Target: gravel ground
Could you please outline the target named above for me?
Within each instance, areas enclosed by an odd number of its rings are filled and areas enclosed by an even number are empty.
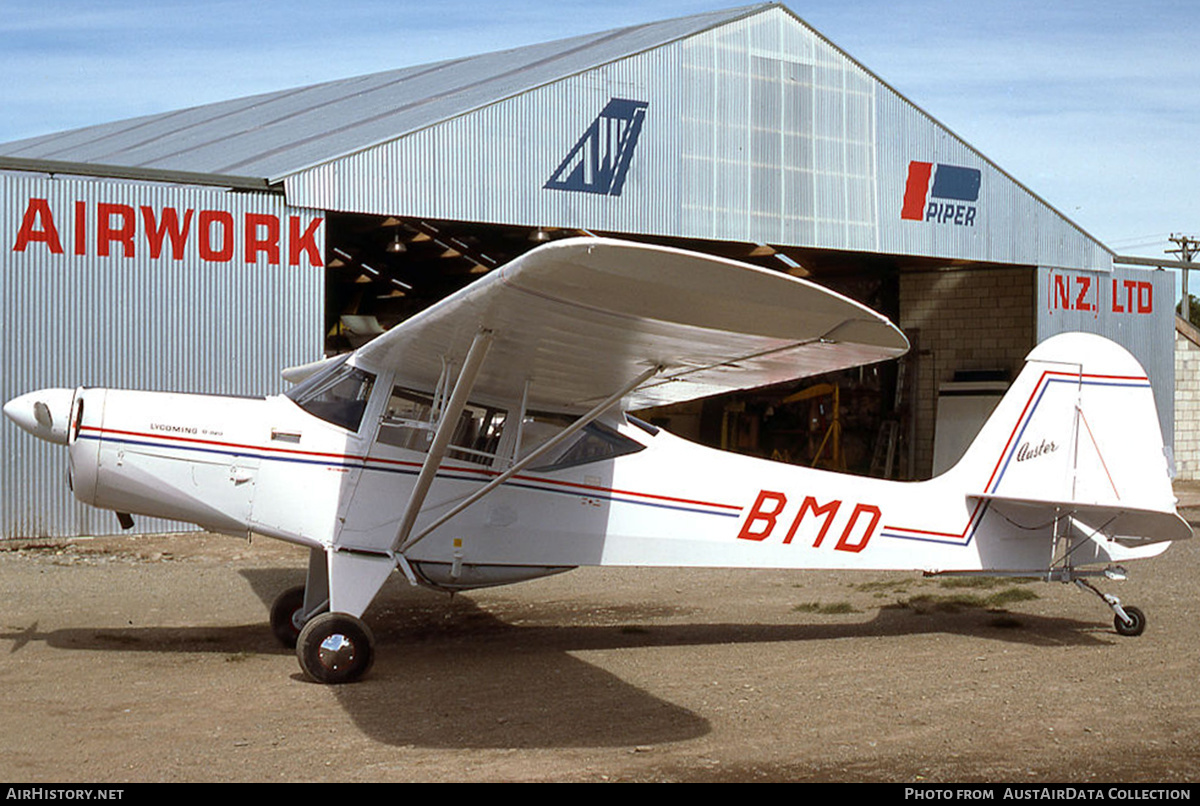
[[[451,597],[411,588],[396,574],[366,616],[380,642],[374,669],[361,684],[329,688],[304,681],[293,654],[274,643],[266,611],[277,592],[302,581],[306,554],[284,544],[194,534],[0,545],[0,780],[12,782],[261,781],[641,781],[1188,782],[1200,779],[1200,621],[1196,597],[1200,541],[1175,545],[1164,556],[1132,566],[1131,580],[1102,586],[1147,612],[1149,627],[1141,638],[1120,638],[1103,603],[1069,585],[1002,582],[990,587],[957,587],[913,574],[700,570],[586,569],[526,584]],[[1199,486],[1182,503],[1200,506]]]

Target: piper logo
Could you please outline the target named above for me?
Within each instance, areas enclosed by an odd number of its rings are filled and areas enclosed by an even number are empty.
[[[916,161],[910,161],[901,215],[904,220],[927,221],[964,226],[975,226],[981,178],[981,172],[977,169],[965,167]]]

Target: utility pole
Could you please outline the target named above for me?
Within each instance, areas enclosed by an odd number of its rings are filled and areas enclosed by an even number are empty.
[[[1200,253],[1200,240],[1183,235],[1177,235],[1172,233],[1169,240],[1179,246],[1175,249],[1165,250],[1166,254],[1178,254],[1182,263],[1191,263],[1194,256]],[[1191,325],[1190,312],[1190,302],[1188,290],[1188,279],[1189,269],[1185,267],[1181,270],[1183,274],[1181,311],[1183,319]]]

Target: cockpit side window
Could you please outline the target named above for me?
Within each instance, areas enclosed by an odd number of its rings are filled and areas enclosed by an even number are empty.
[[[434,435],[435,428],[432,421],[433,401],[431,396],[402,388],[398,386],[393,389],[383,416],[377,441],[403,449],[422,451],[428,451]]]
[[[592,422],[564,442],[538,458],[532,470],[546,472],[609,459],[643,450],[643,445],[598,422]],[[517,460],[528,455],[573,423],[577,418],[568,415],[528,413],[522,425],[521,440]]]
[[[284,394],[307,412],[321,419],[351,431],[359,431],[376,375],[348,365],[343,360],[307,379]]]
[[[430,395],[396,386],[393,390],[382,420],[377,441],[399,448],[427,452],[437,428],[433,420],[434,401]],[[507,414],[503,409],[467,402],[451,437],[448,457],[478,464],[491,465],[495,460]]]

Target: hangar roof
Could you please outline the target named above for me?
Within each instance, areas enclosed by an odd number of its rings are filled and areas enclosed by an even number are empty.
[[[410,133],[589,69],[719,26],[779,4],[767,3],[640,25],[519,48],[383,72],[113,122],[0,144],[0,157],[93,166],[110,166],[144,171],[146,179],[162,171],[189,175],[193,179],[231,177],[269,182]],[[136,171],[124,170],[112,175],[138,179]],[[0,162],[0,167],[24,167],[10,159]]]
[[[294,207],[434,221],[478,222],[719,242],[767,244],[862,255],[881,254],[981,263],[1109,269],[1113,256],[1107,248],[780,4],[763,3],[496,52],[285,90],[0,144],[0,169],[178,182],[260,190],[281,189]]]

